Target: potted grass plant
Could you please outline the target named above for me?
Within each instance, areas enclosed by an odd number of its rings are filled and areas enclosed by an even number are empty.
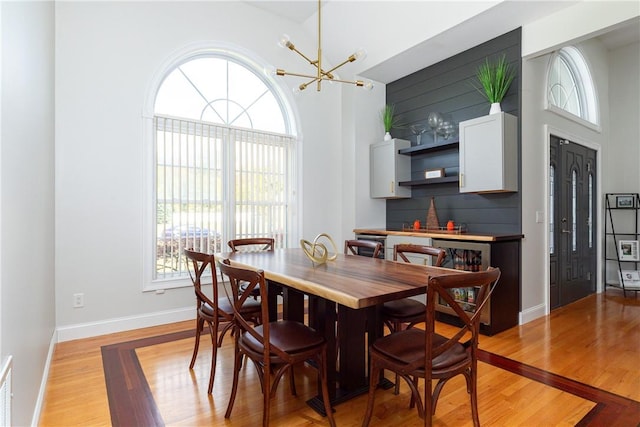
[[[490,114],[499,113],[501,110],[500,104],[507,92],[515,76],[515,70],[511,64],[506,60],[504,53],[496,62],[490,62],[488,58],[477,68],[476,75],[482,88],[477,88],[487,99],[491,104]]]
[[[392,139],[390,132],[392,128],[398,128],[399,124],[395,115],[395,105],[386,104],[384,108],[383,108],[381,112],[381,116],[385,133],[384,138],[385,141]]]

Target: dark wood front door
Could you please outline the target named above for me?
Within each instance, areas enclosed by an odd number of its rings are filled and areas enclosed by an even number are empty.
[[[562,306],[595,292],[596,246],[596,151],[578,144],[552,135],[550,139],[550,303],[551,309]]]

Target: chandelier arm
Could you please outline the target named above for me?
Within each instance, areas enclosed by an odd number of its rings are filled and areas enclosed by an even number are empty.
[[[350,81],[351,80],[334,79],[330,79],[324,78],[321,80],[326,80],[328,81],[344,83],[356,85],[356,86],[360,87],[364,86],[364,82],[360,80]]]
[[[289,49],[295,52],[305,59],[309,64],[315,67],[319,72],[321,74],[328,77],[329,79],[333,79],[331,73],[332,71],[349,62],[351,62],[356,59],[349,58],[339,65],[328,71],[322,70],[319,66],[319,60],[312,60],[305,55],[296,48],[291,46]]]
[[[316,77],[308,76],[311,80],[310,80],[307,82],[300,85],[305,87],[317,81],[321,80]]]
[[[313,60],[308,57],[300,51],[294,46],[293,47],[289,47],[289,49],[293,51],[299,55],[303,58],[310,64],[316,67],[318,66],[318,60]]]
[[[357,86],[363,86],[364,82],[360,80],[348,80],[332,78],[328,77],[324,75],[320,78],[312,75],[299,73],[289,72],[278,68],[277,73],[278,76],[284,76],[286,75],[311,79],[311,80],[304,84],[308,85],[317,81],[322,80],[332,82],[337,82],[344,83],[353,84]]]
[[[352,55],[344,61],[338,65],[332,68],[325,72],[323,70],[323,74],[327,75],[330,74],[337,69],[348,63],[355,61],[356,59],[354,55]]]
[[[282,76],[288,75],[291,76],[301,77],[306,78],[312,79],[314,80],[309,83],[311,83],[316,80],[317,80],[317,77],[313,75],[300,73],[288,72],[284,70],[278,69],[277,71],[277,75]]]

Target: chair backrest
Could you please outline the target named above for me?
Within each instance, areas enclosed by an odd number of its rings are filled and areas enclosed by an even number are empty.
[[[218,266],[223,278],[226,276],[229,280],[222,280],[225,293],[232,304],[235,322],[240,331],[251,335],[264,346],[263,360],[265,364],[265,369],[269,369],[269,354],[275,354],[281,357],[287,357],[286,353],[271,343],[269,339],[270,335],[268,292],[268,283],[265,279],[263,270],[253,270],[232,266],[229,260],[225,258],[222,262],[218,262]],[[260,327],[260,332],[255,328],[255,324],[241,310],[242,305],[250,298],[253,298],[254,290],[260,294],[262,324]]]
[[[245,251],[273,251],[275,244],[275,239],[271,238],[243,238],[241,239],[233,239],[228,242],[228,246],[231,248],[232,252]]]
[[[418,254],[427,255],[431,257],[433,261],[431,265],[440,267],[444,261],[446,254],[445,250],[426,245],[408,244],[396,244],[394,247],[393,260],[396,261],[400,258],[405,262],[411,262],[405,254]]]
[[[364,248],[368,249],[371,257],[376,258],[378,257],[380,252],[382,249],[382,243],[375,241],[359,239],[354,240],[345,240],[344,251],[345,255],[351,254],[356,255],[363,255],[358,252],[358,248]]]
[[[439,297],[441,303],[446,304],[455,311],[461,322],[461,327],[456,333],[451,335],[448,340],[436,347],[431,354],[431,360],[458,343],[464,344],[465,348],[470,348],[474,356],[477,349],[481,313],[496,286],[501,274],[500,269],[489,267],[486,271],[455,274],[432,277],[429,281],[427,289],[427,316],[426,325],[427,353],[432,348],[435,319],[435,305]],[[467,292],[474,292],[475,309],[469,302],[468,298],[463,302],[459,297],[463,289]]]
[[[193,284],[197,300],[197,308],[200,308],[201,304],[206,302],[212,307],[217,308],[218,290],[214,255],[195,251],[190,249],[184,249],[183,251],[189,274]],[[209,274],[211,277],[211,282],[213,290],[213,297],[211,300],[202,290],[202,285],[207,283],[203,283],[203,277],[207,276],[207,282]]]

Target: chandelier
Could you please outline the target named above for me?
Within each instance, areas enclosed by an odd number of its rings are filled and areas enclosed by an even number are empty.
[[[370,90],[374,87],[371,81],[365,82],[361,80],[356,80],[352,81],[339,79],[334,75],[334,71],[346,64],[364,58],[365,54],[364,50],[360,49],[338,65],[330,69],[326,70],[322,68],[321,27],[321,0],[318,0],[318,36],[317,59],[313,60],[308,57],[297,49],[286,34],[281,35],[279,43],[281,47],[290,49],[299,55],[310,64],[315,67],[315,74],[308,74],[289,72],[282,69],[276,69],[276,75],[281,76],[293,76],[307,78],[311,80],[299,85],[294,91],[301,91],[307,88],[310,84],[316,83],[316,89],[320,92],[322,81],[346,83],[350,84]]]

